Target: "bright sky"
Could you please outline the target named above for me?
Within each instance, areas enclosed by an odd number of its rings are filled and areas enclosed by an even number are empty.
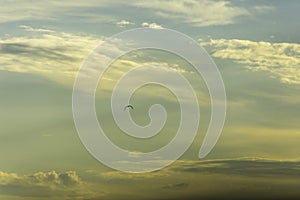
[[[0,192],[0,199],[177,199],[222,196],[230,194],[259,196],[264,195],[299,196],[300,126],[300,26],[299,1],[295,0],[282,1],[278,0],[160,0],[146,1],[68,0],[64,1],[52,0],[35,1],[25,0],[20,1],[2,0],[0,4]],[[141,174],[127,174],[106,167],[91,156],[82,144],[76,131],[72,115],[72,90],[77,71],[89,53],[107,37],[129,29],[147,27],[155,29],[168,28],[179,31],[191,37],[206,49],[217,65],[223,78],[227,95],[227,118],[221,137],[212,152],[204,160],[199,160],[197,156],[210,119],[210,103],[208,91],[202,79],[186,61],[172,54],[153,50],[135,51],[118,59],[106,72],[98,87],[96,97],[96,106],[98,118],[112,141],[124,148],[133,151],[151,151],[163,146],[174,136],[180,120],[176,98],[169,91],[157,86],[148,86],[138,91],[133,97],[131,103],[137,108],[132,114],[133,119],[140,125],[146,125],[149,121],[147,110],[152,104],[161,103],[168,112],[168,119],[164,128],[159,135],[146,141],[131,138],[123,134],[114,123],[110,108],[110,95],[117,80],[127,71],[140,64],[149,63],[167,75],[174,71],[182,73],[192,84],[196,92],[201,112],[200,127],[195,141],[181,159],[168,167],[157,172]],[[146,73],[136,79],[148,78]]]

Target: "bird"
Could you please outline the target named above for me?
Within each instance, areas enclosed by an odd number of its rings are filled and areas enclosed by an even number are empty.
[[[129,104],[130,105],[128,105],[124,107],[124,111],[128,108],[132,108],[130,109],[134,110],[134,107],[133,106]]]

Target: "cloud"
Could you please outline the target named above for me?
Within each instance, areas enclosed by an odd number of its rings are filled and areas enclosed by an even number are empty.
[[[153,23],[143,22],[142,25],[144,27],[146,27],[154,29],[163,29],[163,27],[162,26],[155,23]]]
[[[135,23],[125,20],[120,20],[122,21],[118,21],[116,24],[122,27],[129,25],[134,25]]]
[[[0,39],[0,53],[5,56],[0,57],[0,70],[19,72],[41,73],[45,75],[62,75],[65,77],[74,77],[81,64],[90,51],[98,45],[101,41],[100,39],[87,35],[77,35],[69,33],[61,32],[45,29],[38,29],[23,25],[22,24],[21,28],[31,33],[30,36],[19,37],[15,37],[7,39]]]
[[[221,159],[217,160],[197,161],[180,161],[171,167],[170,170],[176,172],[200,173],[209,174],[227,174],[251,177],[257,176],[262,178],[263,177],[275,176],[290,177],[300,177],[299,171],[300,169],[300,162],[294,161],[281,161],[268,159],[258,158],[236,158],[234,159]]]
[[[296,84],[300,84],[300,44],[290,43],[281,43],[257,42],[246,40],[242,40],[234,39],[230,40],[222,39],[218,39],[214,40],[210,40],[209,42],[201,42],[202,45],[212,49],[211,51],[214,58],[228,59],[232,60],[237,63],[245,65],[249,70],[254,71],[258,71],[258,70],[270,72],[272,77],[279,78],[281,82],[285,83]]]
[[[90,195],[86,188],[86,184],[83,182],[81,180],[75,171],[69,171],[61,173],[55,171],[43,172],[39,172],[29,175],[19,175],[15,173],[9,173],[0,171],[0,185],[1,195],[15,196],[30,197],[38,197],[42,198],[55,197],[59,197],[64,198],[72,195],[75,199],[80,198],[84,195]]]
[[[250,11],[245,8],[235,6],[229,1],[204,0],[200,1],[194,0],[167,0],[165,1],[155,0],[153,1],[140,1],[133,4],[138,7],[151,9],[154,10],[155,14],[161,17],[172,19],[179,20],[185,23],[191,24],[193,26],[200,26],[222,25],[231,24],[236,22],[238,17],[246,16],[250,16],[254,14],[263,13],[271,11],[270,7],[262,6],[257,6],[257,9],[253,9]]]
[[[297,197],[300,195],[299,191],[300,165],[300,161],[289,161],[271,160],[260,158],[234,158],[230,159],[202,160],[178,160],[171,165],[161,170],[155,172],[138,174],[115,171],[110,171],[88,170],[79,177],[76,172],[72,171],[61,173],[55,171],[45,172],[39,172],[28,175],[21,175],[13,173],[0,172],[0,198],[4,195],[8,197],[30,197],[40,199],[130,199],[153,199],[153,197],[163,199],[192,199],[207,198],[242,197],[246,195],[248,197],[263,197],[268,198],[279,197]],[[161,194],[158,196],[153,194]]]
[[[188,187],[189,184],[187,183],[179,183],[175,184],[171,184],[161,187],[164,189],[174,190],[183,189],[187,187]]]
[[[134,12],[137,8],[143,12],[147,13],[168,19],[175,20],[181,23],[187,23],[193,26],[200,26],[223,25],[235,23],[237,22],[237,18],[241,17],[267,13],[273,11],[274,7],[263,5],[257,5],[250,8],[246,8],[233,5],[232,1],[224,0],[220,1],[216,0],[203,0],[199,1],[195,0],[162,0],[147,1],[133,0],[128,3],[124,1],[94,0],[87,0],[83,1],[75,0],[66,0],[63,4],[57,0],[52,0],[39,1],[34,4],[29,0],[24,0],[16,6],[14,1],[6,0],[0,1],[0,23],[4,23],[18,21],[40,21],[44,20],[51,21],[57,21],[61,20],[68,21],[78,21],[79,17],[81,22],[90,23],[115,22],[120,19],[113,13],[118,13],[118,15],[128,17],[128,13],[122,11],[130,9]],[[108,13],[102,10],[111,10],[112,12]],[[120,7],[125,7],[128,9],[120,9]]]
[[[55,171],[45,172],[38,172],[31,175],[25,175],[21,176],[15,173],[8,173],[0,171],[0,185],[37,185],[50,187],[55,186],[64,186],[77,185],[81,183],[80,179],[76,173],[75,171],[68,171],[64,173],[59,173]]]
[[[73,82],[82,63],[92,50],[103,41],[93,36],[85,35],[79,35],[68,33],[55,31],[50,29],[43,29],[22,25],[21,27],[26,31],[30,32],[30,36],[22,37],[16,37],[8,39],[0,39],[0,53],[6,56],[0,57],[0,70],[4,70],[13,72],[34,73],[45,76],[60,83],[70,86]],[[164,74],[171,77],[177,73],[189,76],[194,76],[193,68],[184,61],[172,55],[166,54],[167,58],[164,58],[165,53],[145,52],[137,52],[121,58],[114,62],[105,73],[103,77],[104,82],[102,82],[101,89],[111,92],[119,79],[127,72],[132,69],[142,65],[152,66],[152,71],[156,73]],[[121,50],[115,44],[107,45],[107,55],[102,55],[108,57],[115,54]],[[104,67],[103,61],[103,57],[99,57],[99,62],[95,63],[95,68]],[[157,90],[153,93],[151,89],[148,95],[155,96],[164,94],[163,89],[160,94]],[[146,72],[141,75],[146,78],[150,75]],[[93,76],[95,74],[93,69],[89,75]],[[130,82],[133,83],[137,80],[136,77]],[[179,83],[177,88],[183,88]],[[148,58],[150,61],[154,60],[154,62],[147,62]],[[164,96],[169,99],[169,95]],[[182,91],[183,95],[186,92]]]
[[[263,5],[259,6],[254,6],[253,8],[255,12],[256,10],[256,13],[261,14],[271,12],[275,10],[275,8],[271,6]]]
[[[116,187],[119,185],[126,189],[127,194],[122,196],[131,199],[151,199],[155,193],[159,193],[161,199],[195,199],[206,198],[204,199],[231,197],[231,198],[252,197],[276,198],[283,197],[297,197],[300,195],[299,190],[299,177],[300,163],[297,161],[289,161],[271,160],[260,158],[233,158],[231,159],[201,160],[178,160],[171,165],[163,169],[156,172],[141,174],[131,174],[113,171],[95,174],[96,172],[92,173],[93,175],[108,181]],[[116,196],[121,196],[117,191]],[[143,198],[138,195],[145,195]]]
[[[48,29],[39,29],[41,28],[37,29],[30,26],[22,25],[18,26],[26,31],[33,32],[43,32],[48,33],[52,33],[55,31]]]
[[[169,176],[169,174],[167,173],[154,172],[144,173],[136,173],[138,174],[131,173],[127,173],[118,171],[104,172],[99,173],[98,171],[89,170],[87,173],[97,176],[100,178],[103,178],[108,180],[113,179],[124,180],[129,179],[134,180],[153,179],[164,177],[165,178]]]
[[[178,160],[169,166],[159,171],[149,173],[135,174],[131,174],[120,172],[106,172],[97,175],[107,178],[114,179],[127,178],[134,179],[147,178],[151,179],[156,178],[171,177],[179,173],[191,173],[195,175],[212,174],[219,174],[236,175],[248,177],[256,176],[263,177],[273,176],[292,177],[296,178],[300,176],[299,172],[300,168],[300,163],[296,160],[278,160],[261,158],[249,157],[243,157],[239,158],[225,159],[201,160]],[[186,184],[179,183],[177,187],[186,186]],[[163,160],[157,160],[157,162],[163,162]],[[177,184],[172,184],[175,188]],[[96,173],[91,171],[88,173]]]
[[[48,0],[36,2],[34,4],[29,0],[24,0],[20,2],[16,6],[16,2],[8,0],[4,0],[0,2],[0,23],[7,22],[19,21],[30,20],[47,20],[54,21],[62,18],[65,16],[80,16],[83,18],[88,18],[92,20],[96,18],[99,19],[99,15],[92,15],[88,11],[87,13],[83,13],[84,8],[97,7],[103,7],[114,4],[114,2],[106,0],[101,0],[100,2],[96,0],[87,0],[83,1],[75,0],[66,0],[63,4],[57,0]],[[110,20],[102,15],[102,18],[106,20]]]

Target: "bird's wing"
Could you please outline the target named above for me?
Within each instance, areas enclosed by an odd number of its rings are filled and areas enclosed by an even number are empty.
[[[132,105],[128,105],[124,107],[124,111],[125,110],[128,108],[134,109]]]

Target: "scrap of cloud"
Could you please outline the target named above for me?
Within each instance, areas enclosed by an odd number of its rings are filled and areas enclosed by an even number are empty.
[[[128,179],[135,180],[151,179],[162,178],[166,178],[171,174],[167,173],[151,172],[147,173],[139,173],[137,174],[120,172],[120,171],[103,172],[99,173],[98,171],[88,170],[87,173],[88,173],[95,176],[109,180],[113,179],[124,180]]]
[[[281,82],[285,83],[296,84],[300,84],[300,44],[290,43],[281,43],[257,42],[246,40],[242,40],[234,39],[230,40],[222,39],[218,39],[200,43],[204,46],[211,48],[212,55],[216,58],[227,59],[233,60],[234,62],[245,65],[249,70],[256,71],[260,70],[270,72],[272,77],[279,78]]]
[[[122,27],[124,27],[129,25],[133,25],[136,24],[127,20],[120,20],[122,21],[118,21],[116,24]]]
[[[170,184],[162,187],[163,189],[174,190],[184,189],[184,188],[188,187],[189,184],[187,183],[178,183],[174,184]]]
[[[265,13],[272,11],[271,7],[261,6],[256,6],[255,8],[249,9],[232,5],[231,1],[201,0],[203,1],[191,0],[167,0],[165,1],[156,0],[152,1],[139,1],[135,3],[135,6],[142,8],[153,9],[155,14],[161,17],[178,20],[198,27],[205,26],[219,25],[223,25],[232,24],[237,22],[237,18],[245,16],[248,17],[252,15]]]
[[[49,29],[35,28],[34,28],[30,26],[22,25],[18,26],[22,29],[26,30],[24,31],[35,32],[42,32],[49,33],[53,33],[54,31]]]
[[[255,13],[261,14],[271,12],[275,10],[275,8],[271,6],[266,5],[263,5],[259,6],[255,6],[254,5],[253,10],[257,12]]]
[[[163,27],[162,26],[155,23],[152,23],[144,22],[143,21],[142,26],[145,27],[153,29],[163,29]]]

